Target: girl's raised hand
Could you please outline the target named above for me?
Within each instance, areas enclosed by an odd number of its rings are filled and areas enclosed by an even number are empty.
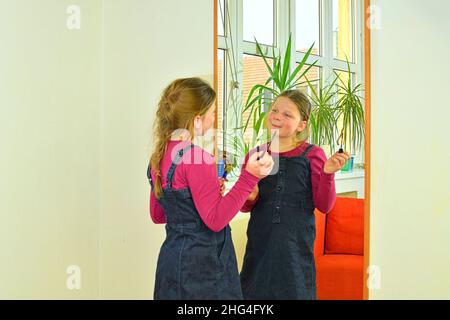
[[[252,154],[248,160],[247,164],[245,169],[250,173],[255,176],[261,179],[269,175],[273,167],[274,162],[271,156],[265,151],[259,151],[261,152],[256,152]]]
[[[325,162],[324,169],[323,168],[324,173],[331,174],[336,172],[342,169],[342,168],[350,158],[350,156],[348,152],[340,153],[338,152],[333,155]]]

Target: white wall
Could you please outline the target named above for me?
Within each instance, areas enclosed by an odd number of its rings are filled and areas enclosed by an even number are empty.
[[[104,104],[102,110],[102,152],[101,249],[101,298],[130,298],[145,299],[152,298],[157,257],[165,234],[164,226],[152,224],[149,215],[149,186],[146,177],[146,169],[153,142],[151,138],[153,121],[160,93],[167,84],[176,78],[186,76],[205,76],[212,79],[213,71],[213,2],[209,0],[184,1],[168,0],[138,1],[138,0],[105,1],[104,12],[104,75],[103,80]]]
[[[164,237],[164,226],[152,224],[148,212],[149,186],[146,177],[146,168],[152,146],[151,129],[160,92],[170,81],[183,76],[201,76],[212,81],[213,65],[213,2],[208,0],[183,1],[171,0],[71,0],[0,0],[0,234],[0,298],[70,299],[75,298],[126,298],[152,299],[157,256]],[[70,31],[66,28],[67,8],[72,3],[81,8],[81,30]],[[68,291],[66,270],[69,265],[78,265],[81,269],[81,290]]]
[[[450,5],[448,0],[413,1],[409,0],[374,0],[372,4],[381,8],[381,29],[372,31],[372,100],[371,208],[370,264],[379,266],[381,271],[381,289],[370,291],[370,299],[450,299],[450,294],[450,176],[449,163],[448,121],[450,117],[448,94],[450,86],[450,20],[448,16]]]
[[[0,8],[0,221],[0,299],[94,298],[98,297],[99,211],[99,97],[100,26],[99,21],[100,1],[82,0],[76,1],[83,9],[81,30],[69,31],[66,26],[67,15],[66,10],[71,1],[55,0],[23,0],[5,1],[1,0]],[[78,265],[81,269],[81,291],[68,291],[66,268],[71,265]]]

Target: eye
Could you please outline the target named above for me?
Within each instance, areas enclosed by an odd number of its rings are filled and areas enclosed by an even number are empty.
[[[276,109],[272,109],[272,112],[277,113],[279,111]]]
[[[290,114],[286,113],[285,112],[285,116],[289,118],[293,118],[292,117]]]

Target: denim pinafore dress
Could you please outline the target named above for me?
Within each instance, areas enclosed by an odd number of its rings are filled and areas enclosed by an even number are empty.
[[[310,164],[306,156],[314,145],[309,145],[301,156],[289,158],[283,157],[278,158],[278,172],[263,179],[259,183],[260,197],[252,211],[247,231],[248,240],[241,275],[241,282],[244,299],[257,299],[312,300],[316,299],[316,276],[314,256],[315,224],[314,207],[311,182]]]
[[[184,153],[193,147],[191,144],[178,152],[167,174],[167,185],[158,201],[163,209],[166,219],[166,238],[161,248],[158,259],[155,282],[154,295],[154,300],[212,300],[243,299],[237,267],[237,263],[229,225],[217,233],[208,228],[201,219],[193,201],[189,188],[178,190],[172,189],[172,180],[177,166],[181,160]],[[146,174],[153,189],[150,166]]]

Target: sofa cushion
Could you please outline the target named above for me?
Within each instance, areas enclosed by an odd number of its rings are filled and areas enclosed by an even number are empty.
[[[363,235],[364,227],[364,199],[346,198],[337,198],[336,203],[332,211],[327,216],[325,243],[325,254],[346,254],[363,255],[364,239]]]
[[[357,255],[325,255],[319,257],[315,260],[316,266],[316,272],[317,298],[320,300],[363,300],[363,262],[364,264],[363,256]]]
[[[317,209],[315,209],[315,215],[316,235],[314,245],[314,255],[315,257],[319,256],[324,255],[325,251],[325,245],[324,241],[325,235],[325,231],[326,215],[321,212]]]

